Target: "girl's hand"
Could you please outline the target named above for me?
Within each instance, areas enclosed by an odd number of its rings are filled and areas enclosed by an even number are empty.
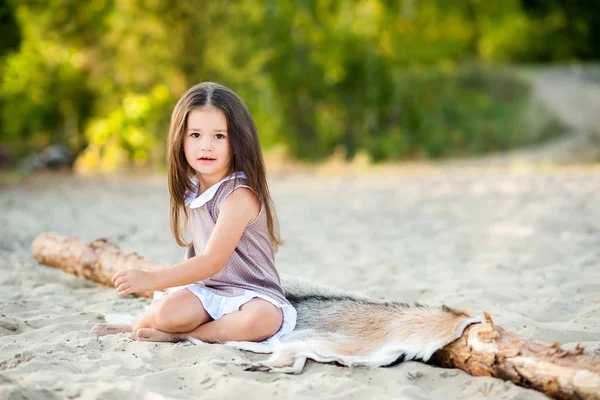
[[[129,270],[116,273],[111,279],[117,289],[118,296],[125,296],[134,293],[141,293],[155,289],[154,273],[138,270]]]

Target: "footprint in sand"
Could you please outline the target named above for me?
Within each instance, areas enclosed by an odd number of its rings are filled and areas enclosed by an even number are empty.
[[[12,359],[5,360],[0,362],[0,370],[5,370],[14,368],[23,363],[26,363],[30,361],[33,357],[31,354],[26,352],[26,353],[16,353]]]
[[[4,328],[10,331],[17,331],[19,326],[17,321],[13,318],[2,314],[0,314],[0,327]]]

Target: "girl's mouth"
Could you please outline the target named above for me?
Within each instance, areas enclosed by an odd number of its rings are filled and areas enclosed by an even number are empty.
[[[197,160],[203,163],[210,163],[216,161],[216,159],[211,157],[201,157]]]

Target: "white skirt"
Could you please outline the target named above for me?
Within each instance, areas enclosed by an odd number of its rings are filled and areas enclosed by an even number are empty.
[[[239,311],[240,307],[254,298],[260,298],[269,302],[282,310],[283,316],[283,323],[279,330],[271,337],[265,340],[270,340],[292,332],[296,325],[297,313],[295,309],[292,305],[279,302],[267,296],[248,290],[244,290],[244,295],[230,297],[216,294],[204,286],[196,283],[188,285],[170,288],[165,291],[154,291],[153,302],[158,300],[169,294],[186,288],[192,292],[201,302],[204,308],[213,319],[216,320],[229,313]]]

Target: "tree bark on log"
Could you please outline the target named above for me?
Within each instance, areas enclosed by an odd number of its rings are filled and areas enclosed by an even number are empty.
[[[490,376],[512,382],[520,386],[540,391],[551,397],[559,399],[589,399],[600,400],[600,358],[583,354],[583,348],[578,346],[570,351],[562,349],[558,343],[548,344],[522,338],[496,325],[486,312],[487,324],[477,324],[467,327],[460,338],[434,353],[428,364],[449,368],[458,368],[474,376]],[[116,272],[129,269],[137,269],[151,271],[164,267],[159,264],[145,259],[135,253],[124,253],[105,239],[98,239],[92,242],[85,242],[75,237],[68,237],[50,233],[42,233],[33,242],[31,247],[34,258],[39,262],[46,265],[59,268],[83,278],[95,281],[108,286],[113,286],[110,279]],[[152,297],[152,292],[138,294],[144,297]]]
[[[32,243],[31,248],[33,256],[39,263],[58,268],[86,279],[98,282],[104,285],[114,287],[111,281],[112,276],[119,271],[134,269],[149,271],[160,269],[163,265],[147,260],[135,253],[124,253],[118,247],[104,239],[97,239],[91,242],[86,242],[76,237],[69,237],[51,233],[41,233]],[[139,296],[152,298],[153,291],[138,294]]]
[[[559,399],[600,399],[600,358],[583,354],[583,348],[578,346],[570,351],[560,348],[560,343],[550,344],[522,338],[493,323],[490,317],[486,314],[487,324],[477,324],[467,327],[460,338],[434,353],[428,363],[443,367],[460,369],[474,376],[490,376],[509,381],[520,386],[537,390],[551,397]]]

